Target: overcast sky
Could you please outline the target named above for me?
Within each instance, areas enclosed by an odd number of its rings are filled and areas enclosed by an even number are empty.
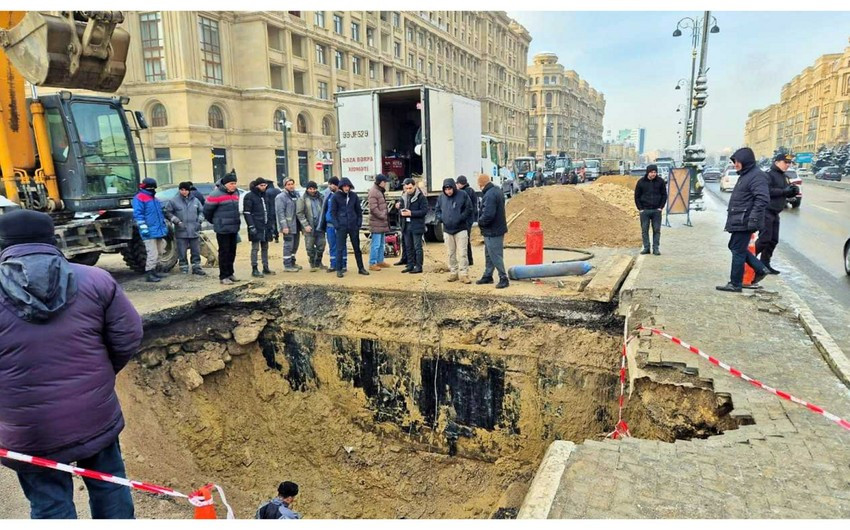
[[[561,64],[575,71],[606,96],[604,128],[615,132],[621,128],[642,127],[647,128],[646,149],[674,148],[677,141],[677,106],[685,101],[685,92],[673,89],[679,79],[689,77],[691,64],[691,30],[684,30],[680,38],[671,37],[677,23],[684,16],[699,17],[703,12],[509,12],[510,16],[522,23],[533,36],[528,58],[530,63],[535,52],[550,51],[557,53]],[[779,101],[781,86],[823,54],[841,52],[850,44],[850,12],[719,12],[713,12],[721,33],[710,34],[708,60],[708,103],[704,110],[703,139],[708,151],[741,145],[746,117],[750,111]]]

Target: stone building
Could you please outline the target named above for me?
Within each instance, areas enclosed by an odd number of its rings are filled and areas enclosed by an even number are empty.
[[[575,158],[600,157],[603,150],[603,121],[605,106],[604,95],[593,88],[574,71],[565,69],[558,61],[557,55],[549,52],[535,54],[532,64],[527,67],[529,100],[528,139],[528,154],[542,160],[545,155],[565,152]]]
[[[339,172],[333,93],[345,90],[424,83],[476,99],[482,102],[482,131],[508,143],[510,156],[526,152],[527,107],[525,66],[531,37],[525,29],[502,12],[295,11],[261,12],[156,11],[127,13],[126,27],[132,35],[128,72],[119,94],[131,97],[130,108],[144,111],[152,128],[143,133],[147,158],[162,161],[153,165],[162,179],[176,181],[186,167],[195,181],[209,181],[234,167],[241,179],[293,176],[302,185],[309,180],[321,181]]]
[[[850,59],[850,45],[842,53],[826,54],[817,59],[813,65],[805,69],[782,88],[779,102],[766,108],[753,111],[749,114],[745,128],[745,144],[753,148],[758,156],[770,156],[777,147],[784,147],[794,152],[813,152],[823,145],[832,146],[850,141]]]

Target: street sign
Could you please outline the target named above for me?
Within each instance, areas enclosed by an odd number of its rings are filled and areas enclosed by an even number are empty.
[[[315,170],[319,171],[323,171],[323,163],[321,162],[316,162],[315,166]]]
[[[795,156],[795,162],[799,164],[804,163],[811,163],[813,159],[813,153],[809,152],[804,153],[797,153]]]

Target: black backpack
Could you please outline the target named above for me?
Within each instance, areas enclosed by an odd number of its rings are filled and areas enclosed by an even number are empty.
[[[268,501],[261,506],[258,510],[256,514],[256,519],[279,519],[280,517],[279,507],[270,501]]]

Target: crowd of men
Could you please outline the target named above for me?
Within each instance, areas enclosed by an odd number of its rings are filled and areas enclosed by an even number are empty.
[[[147,282],[159,282],[165,275],[159,264],[168,234],[167,219],[173,223],[180,269],[183,274],[205,275],[201,265],[201,225],[204,220],[212,224],[218,245],[219,280],[224,286],[236,282],[234,263],[243,219],[251,246],[252,277],[276,274],[269,262],[269,244],[283,239],[283,272],[294,273],[304,269],[295,260],[303,237],[311,273],[324,269],[342,279],[347,271],[348,243],[353,252],[358,274],[366,275],[393,266],[385,261],[387,236],[392,233],[390,209],[397,211],[403,245],[402,258],[396,265],[403,266],[402,273],[419,274],[423,273],[425,222],[429,209],[428,200],[414,179],[405,179],[401,196],[391,207],[386,197],[388,178],[378,174],[367,196],[370,247],[368,268],[361,253],[360,234],[364,214],[359,196],[348,178],[330,177],[326,191],[320,194],[317,182],[308,182],[302,195],[297,191],[293,179],[285,179],[282,189],[275,188],[273,182],[261,177],[251,182],[241,208],[236,173],[232,171],[219,181],[209,197],[204,198],[190,182],[179,183],[179,193],[161,207],[156,198],[157,182],[151,178],[144,179],[133,202],[134,215],[147,252],[145,273]],[[476,284],[492,284],[495,270],[499,275],[498,289],[510,286],[503,258],[504,236],[507,232],[504,196],[487,175],[479,175],[481,202],[464,175],[446,179],[436,205],[436,220],[442,224],[448,254],[449,282],[471,283],[468,267],[473,263],[471,240],[472,227],[477,222],[484,238],[485,272]],[[322,263],[326,245],[329,250],[329,267]]]

